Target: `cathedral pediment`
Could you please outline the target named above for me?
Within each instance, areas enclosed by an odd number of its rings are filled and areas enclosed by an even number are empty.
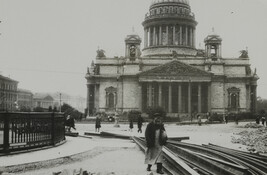
[[[211,77],[212,75],[213,74],[205,71],[189,65],[176,60],[165,64],[140,73],[138,77],[147,76],[166,77],[207,77]]]

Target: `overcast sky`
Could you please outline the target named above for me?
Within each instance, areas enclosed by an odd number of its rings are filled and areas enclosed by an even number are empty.
[[[84,78],[87,68],[95,58],[97,47],[105,50],[108,57],[120,56],[124,56],[124,39],[127,34],[131,34],[133,26],[136,33],[143,37],[143,28],[141,24],[150,6],[151,0],[0,0],[0,43],[0,71],[2,75],[6,76],[19,81],[19,88],[27,89],[36,92],[63,92],[73,95],[80,95],[86,97],[86,79]],[[214,26],[215,32],[223,38],[222,47],[222,53],[223,57],[239,57],[239,51],[248,48],[251,66],[253,70],[257,67],[257,73],[261,79],[258,82],[258,95],[267,99],[267,80],[266,82],[267,68],[266,46],[267,40],[267,4],[266,0],[190,0],[191,9],[195,16],[198,23],[196,33],[197,36],[196,41],[196,47],[204,48],[203,40],[211,31]]]

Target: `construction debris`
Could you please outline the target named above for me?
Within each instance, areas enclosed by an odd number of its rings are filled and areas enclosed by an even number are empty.
[[[232,143],[238,143],[244,145],[246,145],[249,152],[260,153],[267,153],[267,127],[262,126],[262,125],[251,123],[248,124],[243,127],[246,128],[255,128],[255,130],[245,130],[239,133],[236,133],[237,137],[232,137]]]

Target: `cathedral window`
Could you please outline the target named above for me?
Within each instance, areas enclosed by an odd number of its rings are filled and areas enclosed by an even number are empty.
[[[108,108],[114,108],[115,107],[114,100],[115,98],[113,93],[109,93],[108,96]]]
[[[239,102],[240,96],[240,89],[239,89],[235,87],[231,87],[233,88],[229,88],[228,91],[228,108],[232,111],[237,111],[240,106]]]
[[[111,109],[115,109],[116,107],[117,92],[117,88],[115,88],[111,86],[112,87],[109,87],[105,89],[106,93],[106,108]]]

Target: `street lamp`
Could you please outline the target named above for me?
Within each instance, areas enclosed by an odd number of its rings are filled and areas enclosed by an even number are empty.
[[[60,100],[59,109],[60,114],[61,112],[61,93],[59,94],[60,96]]]

